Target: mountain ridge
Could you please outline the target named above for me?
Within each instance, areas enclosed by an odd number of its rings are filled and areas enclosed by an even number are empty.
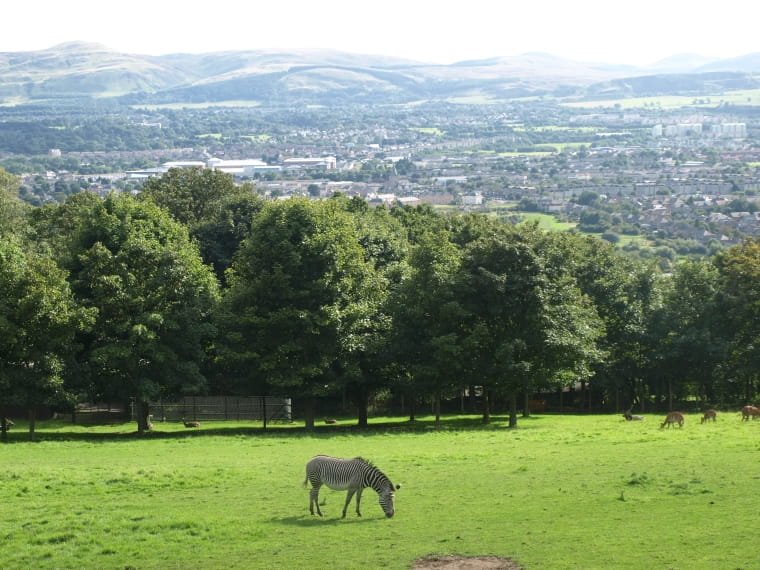
[[[706,86],[737,85],[751,89],[760,75],[760,52],[722,60],[696,54],[676,54],[646,67],[575,61],[556,55],[538,52],[462,61],[451,64],[435,64],[392,56],[359,54],[327,49],[261,49],[209,52],[198,54],[177,53],[158,56],[122,53],[101,44],[72,41],[37,51],[0,53],[0,103],[48,101],[63,98],[112,98],[132,104],[171,103],[210,103],[238,100],[274,105],[368,103],[372,104],[409,102],[422,99],[480,98],[484,100],[500,100],[531,96],[595,96],[602,92],[617,92],[624,96],[682,91],[697,93]]]

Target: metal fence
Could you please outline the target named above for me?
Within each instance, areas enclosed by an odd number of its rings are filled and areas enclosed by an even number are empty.
[[[267,422],[290,422],[292,418],[291,398],[260,397],[253,396],[241,397],[224,396],[214,397],[196,397],[190,396],[174,402],[150,402],[150,411],[153,422],[189,420],[187,421],[255,420],[262,421],[266,417]],[[132,412],[132,419],[135,419],[134,406]]]

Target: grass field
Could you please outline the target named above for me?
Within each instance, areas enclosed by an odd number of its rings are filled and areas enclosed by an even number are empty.
[[[539,228],[555,231],[565,231],[573,228],[577,226],[577,223],[571,222],[561,222],[557,220],[555,216],[549,214],[535,213],[521,213],[520,215],[524,222],[533,222],[537,221]]]
[[[575,416],[541,415],[519,420],[518,429],[506,430],[503,416],[487,427],[471,416],[446,417],[444,430],[434,431],[429,417],[410,425],[401,419],[376,419],[367,431],[354,430],[348,420],[307,433],[298,427],[276,426],[264,432],[248,423],[206,423],[198,430],[187,430],[178,425],[157,424],[155,432],[139,439],[132,424],[103,428],[86,428],[47,422],[38,428],[39,443],[26,442],[19,421],[8,444],[0,445],[1,549],[4,568],[132,568],[136,569],[239,568],[410,568],[416,558],[434,554],[509,556],[528,569],[593,568],[700,569],[760,568],[756,549],[758,505],[755,501],[760,483],[760,422],[742,422],[737,412],[719,413],[717,423],[700,424],[698,415],[687,415],[684,428],[658,429],[662,414],[648,416],[644,422],[627,422],[619,415]],[[352,505],[345,521],[340,518],[345,492],[322,490],[324,519],[308,513],[308,491],[301,486],[306,460],[318,453],[369,458],[402,488],[397,493],[395,518],[386,520],[371,488],[364,493],[362,519],[355,516]]]
[[[760,105],[760,89],[755,89],[718,92],[712,94],[696,96],[692,95],[675,95],[644,97],[635,97],[597,101],[586,101],[563,103],[562,104],[569,107],[587,108],[614,107],[625,109],[648,107],[664,109],[674,109],[683,107],[706,108],[714,108],[722,104],[731,104],[747,106],[755,106]]]

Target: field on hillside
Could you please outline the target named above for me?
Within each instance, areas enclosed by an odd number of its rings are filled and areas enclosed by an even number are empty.
[[[606,100],[595,100],[568,102],[562,104],[569,107],[584,108],[613,107],[624,109],[647,107],[665,109],[675,109],[683,107],[706,108],[714,108],[723,104],[730,104],[746,106],[755,106],[760,105],[760,89],[748,89],[746,90],[720,91],[712,94],[696,95],[670,95],[634,97]]]
[[[502,415],[487,427],[471,416],[445,417],[444,430],[433,430],[431,417],[410,424],[402,419],[376,418],[368,430],[356,430],[348,419],[307,433],[297,426],[275,426],[264,432],[253,424],[216,422],[191,431],[178,424],[157,424],[155,432],[140,438],[133,434],[134,424],[86,428],[51,422],[40,425],[37,443],[26,442],[21,421],[13,429],[10,443],[0,446],[0,486],[2,558],[4,568],[222,569],[249,568],[377,568],[410,569],[416,559],[431,555],[490,555],[511,558],[527,569],[583,568],[712,569],[757,568],[757,491],[760,484],[760,421],[743,422],[738,411],[719,413],[717,423],[700,424],[698,415],[687,415],[684,428],[659,429],[662,414],[650,415],[642,422],[627,422],[619,415],[575,416],[541,415],[519,419],[518,429],[507,429]],[[370,459],[402,488],[397,493],[395,518],[385,519],[372,489],[365,490],[360,519],[351,507],[345,521],[339,517],[346,493],[322,489],[324,518],[310,516],[308,491],[301,486],[307,459],[318,453]]]

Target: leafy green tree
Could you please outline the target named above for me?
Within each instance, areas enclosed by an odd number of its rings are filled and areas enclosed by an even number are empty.
[[[2,397],[0,405],[12,403],[25,406],[29,413],[29,437],[34,440],[36,407],[45,404],[55,405],[70,402],[73,398],[64,385],[65,369],[73,355],[75,334],[87,327],[94,311],[86,311],[77,307],[66,279],[66,275],[50,257],[25,251],[17,238],[9,237],[0,241],[0,393]],[[3,422],[3,439],[5,434]]]
[[[411,400],[412,420],[414,416],[414,401],[420,395],[433,395],[437,428],[440,422],[440,399],[462,384],[462,322],[464,312],[457,296],[456,281],[461,260],[460,249],[451,242],[449,232],[443,231],[431,232],[420,236],[410,255],[408,273],[392,296],[393,318],[393,355],[404,367],[410,381],[405,390]]]
[[[373,314],[373,301],[380,286],[359,242],[355,224],[348,212],[336,201],[313,202],[306,199],[293,199],[283,202],[268,203],[254,221],[250,235],[237,255],[230,273],[230,288],[226,293],[219,321],[224,337],[220,345],[220,359],[228,370],[234,371],[257,390],[270,390],[304,397],[306,406],[306,427],[314,426],[315,398],[335,390],[334,366],[349,353],[362,349],[362,322]]]
[[[518,393],[549,386],[568,376],[587,375],[589,366],[598,356],[595,341],[600,332],[596,312],[586,297],[581,294],[574,277],[570,273],[546,270],[546,255],[538,249],[534,230],[499,231],[473,242],[465,250],[462,266],[462,302],[469,314],[466,320],[467,333],[463,349],[470,363],[470,368],[482,381],[484,389],[505,393],[510,398],[510,426],[516,426],[516,405]],[[488,422],[490,409],[484,409],[484,420]]]
[[[190,228],[190,235],[198,241],[201,255],[205,262],[211,264],[220,282],[226,283],[225,272],[231,267],[234,256],[241,244],[250,233],[252,220],[263,207],[264,201],[258,195],[242,190],[236,193],[228,195],[221,199],[217,213],[209,219],[202,221]]]
[[[544,238],[555,243],[551,264],[568,271],[574,276],[582,294],[590,299],[601,322],[602,335],[596,341],[598,351],[605,357],[593,363],[590,384],[602,402],[614,402],[615,409],[629,408],[637,404],[644,406],[646,398],[645,375],[652,362],[647,352],[650,342],[650,326],[652,317],[660,307],[660,273],[650,264],[620,256],[610,244],[595,237],[568,233],[547,233]]]
[[[720,325],[725,331],[730,333],[726,366],[741,382],[744,393],[740,395],[746,403],[754,403],[760,390],[760,352],[757,347],[760,346],[760,238],[749,238],[741,244],[728,249],[716,256],[715,262],[720,278],[720,291],[718,301],[719,314],[721,315]]]
[[[189,227],[213,218],[218,213],[220,204],[225,197],[238,192],[231,175],[221,171],[199,167],[171,168],[161,176],[149,178],[144,184],[139,195],[141,200],[150,199],[159,206],[168,210],[176,220]]]
[[[4,169],[0,168],[0,235],[8,235],[17,234],[25,230],[25,226],[24,219],[28,211],[28,207],[18,196],[20,181],[18,177],[8,173]]]
[[[339,194],[331,198],[342,205],[350,215],[355,225],[357,238],[363,252],[364,260],[371,269],[370,276],[373,286],[366,288],[361,302],[363,317],[356,320],[356,324],[351,330],[351,350],[343,351],[336,367],[340,372],[339,377],[347,394],[357,407],[359,426],[366,426],[368,422],[368,412],[370,399],[382,390],[387,389],[390,381],[389,371],[395,368],[389,348],[390,338],[393,325],[389,297],[390,292],[396,289],[401,278],[407,253],[408,245],[403,229],[395,218],[391,217],[385,207],[370,207],[364,199],[355,197],[350,200]]]
[[[398,220],[407,233],[407,237],[410,243],[414,244],[419,236],[436,229],[443,229],[447,227],[447,220],[440,214],[435,211],[430,204],[422,204],[418,206],[410,207],[396,205],[392,207],[390,212],[392,216]]]
[[[657,343],[656,360],[659,368],[667,383],[668,409],[674,409],[673,402],[674,396],[684,397],[695,394],[708,405],[721,404],[727,393],[719,379],[721,366],[726,356],[726,338],[721,328],[717,302],[720,284],[718,271],[711,262],[695,262],[683,262],[677,265],[671,278],[666,280],[662,308],[653,315],[652,324]]]
[[[218,278],[223,282],[225,271],[230,267],[234,254],[249,232],[252,218],[263,207],[263,200],[257,195],[250,184],[236,185],[231,175],[215,170],[197,167],[185,168],[172,168],[160,177],[147,179],[138,197],[142,200],[150,200],[169,211],[172,216],[187,227],[192,237],[198,240],[204,261],[213,265]]]
[[[149,402],[162,398],[170,399],[185,393],[197,393],[205,387],[203,366],[213,334],[211,315],[218,298],[218,284],[210,269],[202,263],[196,246],[191,242],[186,229],[153,204],[139,202],[127,195],[113,195],[103,200],[77,200],[60,208],[59,226],[68,229],[63,235],[69,251],[61,256],[71,273],[72,290],[82,307],[97,309],[97,319],[91,333],[81,338],[83,353],[81,357],[87,364],[90,382],[89,391],[93,397],[133,399],[137,415],[138,432],[149,428]]]

